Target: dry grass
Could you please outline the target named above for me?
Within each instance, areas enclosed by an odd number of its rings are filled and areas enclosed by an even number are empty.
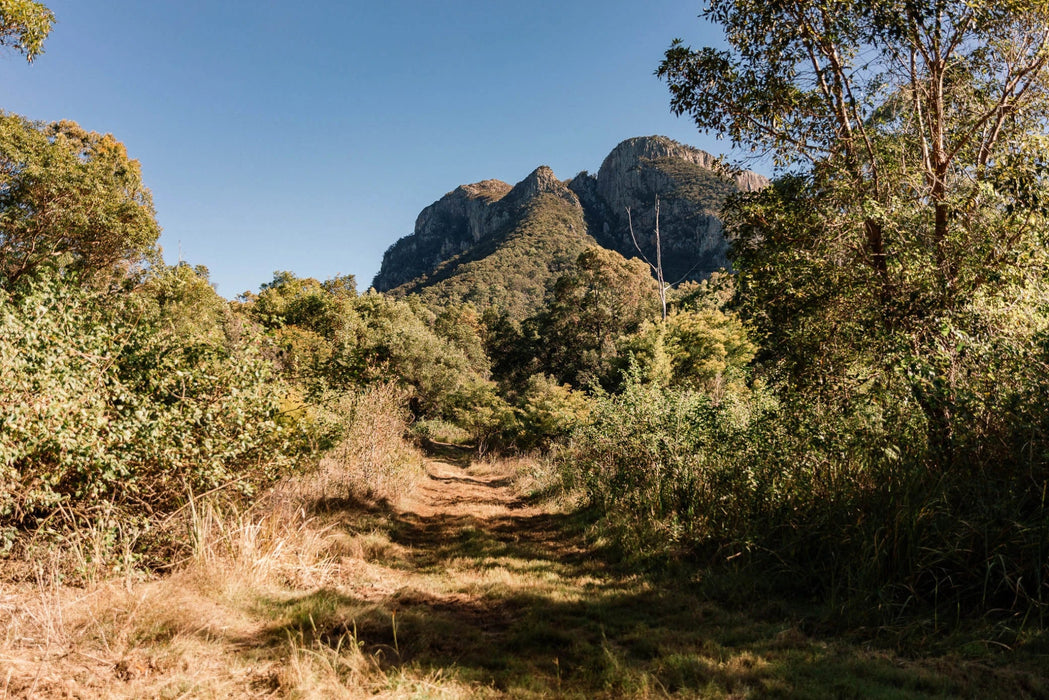
[[[462,450],[426,464],[427,474],[412,492],[387,491],[385,504],[366,501],[362,493],[378,497],[379,486],[405,482],[354,473],[357,446],[347,443],[343,457],[329,459],[314,472],[280,485],[246,512],[207,499],[191,501],[186,510],[186,534],[192,554],[172,573],[148,582],[124,575],[86,578],[73,587],[61,581],[63,562],[42,556],[20,580],[0,579],[0,698],[233,698],[720,697],[1044,697],[1049,685],[1037,666],[984,652],[972,659],[953,655],[905,656],[801,629],[796,618],[773,611],[730,612],[698,596],[694,580],[655,581],[611,567],[584,544],[585,523],[540,501],[549,467],[531,458],[474,461]],[[90,543],[81,549],[83,563],[95,555]]]
[[[322,459],[318,467],[307,478],[291,480],[276,492],[279,498],[290,498],[295,503],[345,499],[383,500],[393,503],[411,491],[425,475],[422,454],[404,438],[410,416],[406,409],[407,393],[392,385],[380,385],[367,391],[345,398],[337,410],[348,417],[348,431],[342,441]]]
[[[390,387],[378,387],[343,404],[352,424],[343,442],[309,473],[284,480],[246,510],[218,497],[190,498],[180,515],[188,554],[169,574],[148,582],[134,567],[134,534],[120,531],[121,519],[103,506],[86,513],[60,512],[63,536],[27,543],[19,560],[8,560],[0,577],[0,699],[27,697],[139,698],[144,697],[355,697],[372,694],[390,685],[378,662],[349,638],[330,648],[301,633],[277,633],[283,622],[258,601],[281,600],[337,584],[359,561],[383,554],[390,543],[367,533],[347,534],[326,514],[329,502],[362,499],[398,500],[408,494],[424,473],[422,455],[404,440],[403,394]]]

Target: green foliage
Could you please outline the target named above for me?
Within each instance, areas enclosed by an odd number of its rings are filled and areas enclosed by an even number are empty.
[[[506,230],[494,233],[462,256],[447,261],[426,278],[402,287],[399,291],[417,294],[423,302],[434,307],[445,308],[468,302],[482,313],[491,310],[518,322],[541,309],[552,292],[556,279],[569,268],[583,250],[595,242],[587,234],[581,210],[577,204],[563,197],[545,193],[532,199]]]
[[[31,0],[0,0],[0,46],[11,47],[25,56],[29,63],[43,52],[43,44],[50,32],[55,21],[54,14],[42,3]]]
[[[111,136],[86,131],[70,121],[47,124],[31,122],[15,115],[2,114],[0,118],[0,280],[10,285],[42,264],[57,264],[88,277],[109,274],[142,261],[152,251],[160,232],[149,191],[142,183],[139,162],[129,159],[123,145]]]
[[[514,444],[519,429],[514,408],[509,401],[498,393],[494,384],[487,383],[475,383],[461,396],[451,417],[458,426],[467,432],[479,453],[485,453],[491,448],[503,448]]]
[[[609,514],[605,523],[628,549],[641,545],[644,551],[687,548],[718,540],[718,536],[746,523],[752,510],[744,497],[754,476],[750,467],[742,470],[740,460],[724,460],[725,452],[743,448],[751,422],[765,409],[757,398],[746,404],[730,400],[717,404],[708,396],[693,391],[669,389],[647,381],[635,369],[628,373],[626,384],[619,394],[599,394],[594,401],[589,423],[576,432],[563,458],[570,486],[580,485],[589,503]]]
[[[278,328],[288,325],[296,326],[330,339],[342,327],[343,319],[350,302],[357,297],[353,276],[341,276],[322,283],[312,278],[298,278],[289,271],[278,271],[271,282],[263,284],[258,295],[245,295],[246,301],[250,301],[250,313],[253,318],[267,328]]]
[[[632,337],[623,343],[622,350],[638,362],[647,380],[662,385],[699,390],[719,400],[727,390],[737,393],[745,390],[748,367],[755,356],[756,346],[751,342],[743,325],[734,314],[711,309],[674,312],[662,323],[648,322]]]
[[[157,307],[150,312],[156,316],[159,325],[168,335],[196,342],[222,344],[226,339],[226,327],[228,310],[226,301],[219,296],[210,282],[208,269],[203,266],[190,266],[184,262],[173,266],[153,265],[141,289],[143,300],[153,301]]]
[[[490,362],[486,354],[482,336],[485,331],[483,322],[475,307],[470,304],[448,306],[435,315],[432,326],[435,334],[449,341],[466,355],[471,369],[480,376],[487,376],[490,371]]]
[[[419,416],[449,418],[481,394],[488,381],[489,368],[479,335],[481,323],[473,309],[453,306],[436,315],[415,300],[407,301],[371,292],[357,296],[351,278],[340,278],[322,283],[310,278],[298,278],[289,272],[278,272],[259,294],[242,296],[241,310],[264,327],[276,346],[278,364],[288,377],[303,387],[309,401],[320,401],[363,386],[391,382],[411,390],[412,408]]]
[[[680,327],[646,328],[633,339],[638,364],[620,395],[599,397],[589,426],[577,432],[569,458],[591,502],[606,511],[606,527],[650,551],[671,545],[748,572],[754,584],[827,599],[836,606],[881,621],[912,610],[947,612],[1001,610],[1043,616],[1049,602],[1049,431],[1045,406],[1049,293],[1047,282],[1044,135],[1046,101],[1045,7],[1035,3],[940,3],[933,9],[900,2],[838,3],[833,9],[803,0],[772,4],[717,0],[704,14],[726,28],[728,48],[693,51],[675,42],[659,72],[670,81],[674,108],[743,145],[772,151],[780,162],[810,166],[763,191],[734,197],[725,214],[739,276],[737,308],[761,345],[753,388],[711,400],[708,377],[743,366],[755,349],[718,293],[686,291]],[[705,394],[666,388],[659,351],[670,357],[671,374],[691,367]]]
[[[573,389],[568,384],[558,384],[553,378],[546,375],[533,375],[529,380],[520,398],[520,405],[516,411],[517,423],[514,441],[516,445],[525,449],[550,447],[553,443],[565,441],[575,429],[586,422],[590,409],[590,400],[584,393]]]
[[[942,2],[934,12],[892,0],[869,3],[838,3],[833,13],[804,0],[757,7],[753,3],[719,0],[705,14],[726,28],[729,49],[692,51],[677,43],[668,51],[659,73],[670,82],[674,109],[746,146],[772,150],[782,163],[808,163],[808,171],[781,179],[774,188],[736,199],[726,213],[744,304],[780,369],[792,380],[848,400],[863,384],[885,386],[901,382],[925,416],[931,460],[949,467],[958,456],[955,419],[965,411],[957,402],[968,391],[959,381],[982,371],[971,349],[1004,334],[1021,347],[1029,346],[1032,323],[993,328],[986,324],[988,310],[1017,302],[1025,308],[1017,317],[1044,317],[1041,277],[1045,268],[1045,137],[1047,57],[1041,48],[1049,15],[1039,3]]]
[[[336,335],[357,317],[352,310],[357,298],[353,276],[340,276],[322,283],[312,278],[299,278],[289,271],[278,271],[271,282],[263,284],[258,295],[247,293],[241,296],[239,308],[249,318],[267,329],[275,347],[277,364],[287,377],[304,386],[313,397],[322,393],[329,385],[330,363],[335,353]]]
[[[1043,411],[1015,396],[1011,418],[1021,420],[1012,433],[1012,450],[1028,459],[1024,468],[1000,468],[985,460],[986,471],[973,478],[954,478],[923,469],[922,418],[910,410],[887,411],[864,403],[846,411],[837,403],[805,403],[811,397],[755,390],[714,403],[707,395],[654,385],[633,371],[620,394],[596,396],[588,425],[577,431],[562,459],[568,486],[580,488],[590,504],[606,514],[601,525],[631,556],[670,555],[708,562],[707,577],[715,582],[721,573],[746,574],[732,579],[752,588],[735,592],[741,597],[777,592],[826,601],[853,621],[882,622],[911,614],[933,612],[952,623],[970,611],[994,609],[1043,614],[1049,597],[1049,560],[1045,558],[1049,513],[1046,501],[1049,425]],[[1028,391],[1045,392],[1048,375],[1044,347]]]
[[[637,259],[627,260],[613,251],[592,246],[579,255],[574,266],[557,280],[552,300],[545,310],[526,322],[523,330],[535,362],[534,371],[548,374],[562,382],[581,388],[593,382],[615,382],[620,356],[618,346],[622,340],[637,330],[643,321],[656,316],[658,301],[653,280],[646,264]]]
[[[190,490],[197,493],[228,484],[246,492],[271,479],[284,462],[281,456],[287,443],[277,422],[280,391],[267,365],[249,345],[217,343],[208,329],[189,336],[173,320],[171,294],[163,302],[145,292],[113,296],[79,287],[75,280],[49,273],[23,279],[15,294],[5,294],[0,305],[0,520],[5,526],[28,527],[60,506],[71,509],[105,501],[142,516],[171,512]],[[161,272],[154,289],[175,287],[193,271],[175,268]]]
[[[713,273],[705,279],[699,282],[685,282],[668,291],[668,303],[672,309],[691,310],[702,310],[706,309],[723,310],[733,301],[736,295],[736,276],[723,271]]]
[[[337,336],[329,374],[334,383],[372,382],[393,380],[413,389],[413,408],[419,416],[449,417],[469,399],[487,380],[487,368],[473,365],[479,358],[472,358],[456,343],[437,334],[424,317],[428,313],[421,307],[414,307],[408,302],[369,292],[354,303],[352,321]],[[469,326],[458,329],[465,334]]]

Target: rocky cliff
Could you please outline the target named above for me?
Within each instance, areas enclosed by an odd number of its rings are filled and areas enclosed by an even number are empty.
[[[727,246],[717,217],[726,196],[737,189],[750,191],[767,185],[767,179],[750,171],[725,176],[714,156],[658,135],[623,141],[606,157],[596,175],[581,173],[565,184],[548,167],[540,167],[514,187],[494,179],[459,187],[422,211],[413,232],[388,248],[373,286],[378,290],[420,294],[446,301],[473,301],[483,308],[495,306],[504,311],[536,309],[555,278],[583,248],[596,242],[629,257],[638,257],[638,246],[646,257],[655,262],[655,198],[660,202],[659,229],[666,280],[699,279],[727,265]]]
[[[378,291],[386,291],[430,273],[443,262],[468,250],[485,236],[505,224],[505,212],[492,206],[512,190],[510,185],[498,180],[487,180],[477,183],[460,186],[423,210],[417,218],[414,233],[400,239],[385,252],[381,270],[372,284]]]
[[[493,180],[460,187],[424,210],[417,220],[415,233],[401,240],[387,251],[373,287],[397,294],[419,294],[424,301],[438,303],[473,303],[482,310],[491,308],[519,319],[537,311],[556,279],[586,247],[596,244],[588,234],[583,211],[579,198],[544,165],[513,187]]]
[[[639,253],[656,262],[656,229],[655,202],[659,198],[659,228],[665,279],[671,283],[686,279],[701,279],[714,271],[728,266],[726,243],[718,215],[726,197],[736,190],[752,191],[768,185],[767,178],[750,171],[724,175],[717,159],[705,152],[660,136],[629,139],[619,144],[606,158],[596,176],[582,173],[571,181],[570,187],[579,197],[586,211],[590,232],[601,245],[616,250],[626,257],[637,257]]]

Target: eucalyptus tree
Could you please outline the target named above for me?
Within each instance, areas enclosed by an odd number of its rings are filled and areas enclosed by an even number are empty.
[[[0,0],[0,46],[10,47],[23,54],[28,62],[32,62],[43,50],[43,45],[53,26],[55,20],[54,15],[44,4],[33,0]]]
[[[739,199],[728,212],[741,288],[770,345],[797,380],[805,375],[838,376],[837,391],[900,380],[925,417],[931,446],[950,463],[960,405],[993,384],[988,367],[1009,354],[1021,368],[1045,327],[1046,205],[1046,144],[1049,4],[1027,0],[988,1],[838,0],[713,0],[702,15],[724,27],[727,47],[694,50],[675,40],[656,73],[669,82],[673,110],[739,145],[768,156],[788,175],[767,191]]]
[[[111,135],[87,131],[74,122],[36,123],[16,115],[0,113],[0,278],[10,284],[43,264],[79,270],[90,277],[145,260],[152,252],[160,232],[150,193],[142,181],[140,163],[128,157],[125,146]]]

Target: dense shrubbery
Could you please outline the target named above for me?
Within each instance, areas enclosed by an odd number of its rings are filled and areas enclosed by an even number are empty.
[[[279,410],[281,391],[270,366],[250,343],[225,338],[220,325],[189,334],[175,319],[200,318],[201,306],[196,300],[189,314],[172,313],[172,302],[140,292],[103,292],[81,287],[75,279],[52,272],[24,279],[0,300],[0,518],[5,528],[31,526],[60,506],[71,509],[106,501],[127,512],[147,516],[174,510],[189,492],[200,493],[228,483],[244,493],[269,480],[283,464],[289,429],[281,425]],[[159,274],[154,284],[172,288],[172,279],[188,272],[177,269]]]
[[[288,377],[304,387],[311,401],[323,401],[363,385],[392,382],[408,388],[410,401],[417,417],[451,418],[489,384],[489,366],[480,341],[478,321],[468,308],[451,308],[437,315],[414,300],[408,301],[370,292],[357,296],[350,278],[339,278],[322,283],[311,278],[301,279],[282,271],[256,295],[246,295],[239,309],[266,328],[276,350],[275,359]]]
[[[950,473],[931,468],[923,416],[915,410],[891,411],[863,401],[846,410],[783,391],[730,396],[718,403],[704,394],[643,383],[635,372],[621,394],[598,398],[589,424],[577,432],[564,459],[565,474],[581,488],[589,503],[606,512],[605,527],[628,552],[686,554],[714,567],[746,570],[751,587],[809,596],[855,606],[854,612],[884,617],[932,607],[958,615],[986,609],[1042,611],[1049,600],[1049,505],[1045,500],[1049,443],[1045,414],[1033,403],[1015,414],[1007,432],[979,438],[993,441],[1013,455],[1008,461],[984,461],[982,451],[974,451]],[[1047,389],[1043,355],[1042,378],[1027,385],[1028,398]]]

